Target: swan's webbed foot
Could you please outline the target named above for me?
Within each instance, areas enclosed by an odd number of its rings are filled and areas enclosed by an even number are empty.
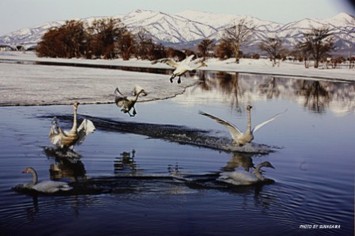
[[[137,113],[135,109],[133,109],[132,115],[129,111],[128,113],[130,117],[134,117]]]
[[[181,78],[179,76],[177,83],[180,84],[181,82]]]
[[[173,80],[175,77],[174,73],[170,78],[170,82],[173,83]]]

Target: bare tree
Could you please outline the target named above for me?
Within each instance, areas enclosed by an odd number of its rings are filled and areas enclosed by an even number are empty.
[[[130,32],[125,32],[119,39],[116,47],[118,52],[123,59],[125,60],[129,60],[135,49],[136,44],[135,40],[133,36]]]
[[[282,41],[280,38],[276,37],[269,37],[264,40],[263,40],[259,46],[259,48],[263,51],[267,52],[267,53],[272,61],[273,59],[273,66],[277,65],[276,64],[276,59],[280,59],[281,57],[281,55],[284,50],[284,49],[282,46]]]
[[[334,41],[332,35],[332,34],[329,29],[330,28],[314,28],[308,33],[303,33],[304,37],[304,41],[299,43],[296,47],[305,54],[310,54],[314,60],[315,62],[313,67],[318,68],[319,64],[319,63],[328,53],[329,52],[334,49]]]
[[[241,46],[249,40],[255,28],[255,27],[252,22],[247,20],[246,18],[243,18],[238,21],[234,22],[232,26],[226,28],[224,32],[224,37],[223,35],[224,40],[229,41],[232,46],[235,58],[237,63],[239,63],[239,59],[240,57],[239,53]]]
[[[233,50],[230,42],[223,39],[220,39],[215,48],[215,56],[219,58],[219,59],[223,59],[230,58],[233,54]]]
[[[111,59],[116,57],[116,53],[115,46],[122,36],[127,32],[128,32],[121,20],[112,18],[104,19],[95,20],[92,24],[88,29],[89,34],[91,35],[90,42],[90,48],[91,52],[95,57],[99,57],[103,56],[106,59]]]
[[[208,52],[211,48],[213,44],[213,40],[207,39],[208,38],[204,39],[198,44],[197,48],[198,50],[201,54],[204,60],[208,56]]]
[[[38,45],[36,51],[38,56],[55,57],[67,58],[78,57],[85,55],[86,51],[86,47],[88,36],[85,30],[83,23],[80,21],[70,20],[72,21],[66,21],[65,24],[59,27],[55,27],[50,29],[43,35],[41,40]]]

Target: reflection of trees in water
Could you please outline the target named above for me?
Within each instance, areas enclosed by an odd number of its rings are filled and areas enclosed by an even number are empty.
[[[267,83],[261,83],[259,86],[259,88],[260,94],[265,95],[267,99],[278,98],[280,94],[280,89],[277,83],[277,79],[274,77],[273,77],[268,81],[265,82]]]
[[[199,77],[200,79],[198,85],[199,88],[204,91],[217,91],[223,95],[224,97],[228,97],[230,100],[230,105],[233,107],[239,107],[239,100],[242,95],[243,91],[241,89],[239,85],[239,73],[236,72],[232,73],[219,72],[213,73],[208,73],[203,72]]]
[[[327,88],[328,82],[312,81],[303,80],[301,81],[297,81],[298,86],[299,86],[298,90],[295,91],[297,95],[299,95],[304,96],[305,100],[304,102],[304,106],[313,111],[320,113],[324,112],[326,107],[328,107],[330,102],[332,98],[329,92],[326,88]]]
[[[202,71],[199,75],[200,80],[196,87],[204,91],[219,93],[232,107],[242,108],[254,100],[260,100],[281,99],[295,101],[303,101],[305,107],[313,111],[320,113],[325,112],[326,109],[330,109],[334,112],[350,112],[355,110],[355,83],[351,82],[346,83],[334,81],[321,81],[290,78],[282,77],[278,77],[270,75],[263,75],[236,73],[216,72]]]

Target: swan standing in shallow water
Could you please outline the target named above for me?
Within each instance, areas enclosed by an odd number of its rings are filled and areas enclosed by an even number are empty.
[[[115,95],[115,103],[118,107],[122,108],[121,111],[125,113],[127,113],[132,117],[136,115],[137,114],[136,110],[134,106],[137,101],[139,96],[142,95],[142,96],[146,96],[147,94],[144,89],[139,86],[135,86],[132,92],[133,98],[129,98],[129,97],[124,95],[120,92],[118,88],[114,91]],[[131,109],[133,109],[132,114],[130,113]]]
[[[244,170],[238,170],[230,172],[223,172],[219,174],[221,175],[217,178],[217,182],[218,181],[235,185],[251,185],[264,182],[271,181],[273,180],[269,179],[268,179],[263,176],[261,168],[264,167],[274,168],[270,162],[266,161],[257,165],[255,169],[251,172],[248,172]]]
[[[180,62],[176,62],[176,61],[170,58],[164,58],[153,62],[154,64],[158,62],[163,63],[165,63],[170,66],[174,68],[175,68],[170,79],[171,84],[176,76],[178,76],[178,83],[181,83],[181,76],[185,74],[186,72],[195,70],[201,67],[204,67],[208,65],[203,62],[204,61],[197,61],[192,64],[192,61],[191,61],[194,56],[195,55],[190,55],[190,56],[185,58],[185,59]]]
[[[58,126],[58,122],[56,118],[53,119],[52,124],[49,135],[50,141],[55,145],[61,148],[69,148],[76,144],[81,144],[84,140],[87,135],[95,131],[95,127],[92,121],[88,120],[89,119],[84,119],[79,127],[78,128],[77,119],[77,112],[79,104],[80,103],[76,102],[73,105],[73,124],[72,128],[68,131],[64,131]]]
[[[38,182],[38,176],[36,170],[31,167],[26,167],[21,173],[32,174],[32,182],[16,186],[15,189],[22,190],[34,190],[38,192],[47,193],[55,193],[59,191],[68,191],[73,189],[67,184],[69,183],[59,181],[55,181],[49,180]]]
[[[251,125],[251,112],[252,106],[248,105],[246,109],[247,109],[248,115],[248,119],[247,128],[245,132],[244,133],[239,130],[236,126],[230,123],[219,118],[204,112],[200,111],[199,113],[212,119],[225,126],[229,131],[232,137],[234,143],[240,146],[244,146],[246,143],[250,143],[254,138],[254,132],[275,119],[280,115],[286,111],[279,113],[275,115],[271,118],[254,127],[252,130]]]

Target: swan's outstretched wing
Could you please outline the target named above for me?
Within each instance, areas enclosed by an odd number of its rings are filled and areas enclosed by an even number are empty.
[[[120,107],[124,106],[124,105],[127,100],[127,96],[124,95],[119,91],[118,86],[114,92],[115,94],[115,102],[118,107]]]
[[[156,60],[151,63],[153,64],[160,63],[164,63],[174,68],[176,68],[178,65],[178,63],[174,60],[170,58],[161,58],[163,59]]]
[[[194,56],[195,55],[191,55],[187,57],[182,61],[180,62],[184,64],[189,64],[192,60],[192,59]]]
[[[238,128],[230,123],[219,118],[204,112],[200,111],[199,114],[203,115],[208,117],[225,126],[229,131],[232,137],[236,140],[242,133]]]
[[[54,117],[52,121],[52,125],[49,134],[49,138],[52,144],[59,146],[61,145],[61,140],[60,135],[63,131],[61,129],[58,124],[58,120],[57,117]]]
[[[119,88],[117,87],[114,92],[114,93],[117,99],[118,98],[125,98],[126,96],[120,92]]]
[[[265,125],[274,120],[279,116],[287,111],[287,108],[285,111],[278,113],[269,119],[255,126],[252,130],[252,132],[255,132],[256,131]]]
[[[85,140],[86,136],[95,131],[96,127],[94,126],[93,122],[87,119],[84,119],[81,124],[78,128],[78,137],[77,144],[80,144]]]

